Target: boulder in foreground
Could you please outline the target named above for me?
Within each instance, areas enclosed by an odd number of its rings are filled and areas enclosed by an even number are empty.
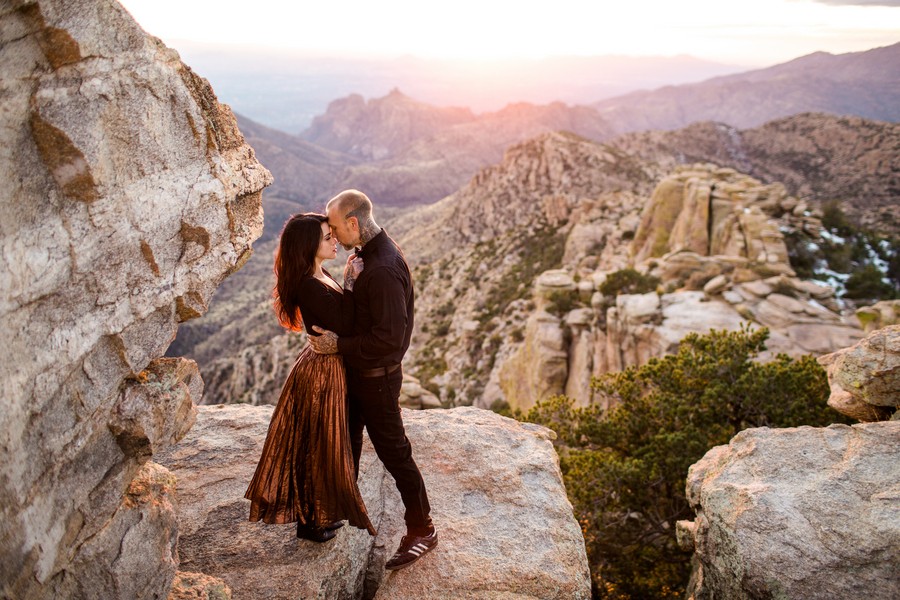
[[[216,405],[201,408],[195,425],[181,443],[157,459],[178,477],[180,570],[201,572],[220,578],[243,600],[308,597],[400,599],[513,598],[518,600],[590,598],[590,578],[582,535],[566,496],[549,430],[467,406],[450,410],[403,411],[408,437],[428,488],[434,522],[440,535],[437,548],[417,563],[399,572],[385,572],[383,566],[405,533],[402,504],[392,478],[384,470],[367,441],[361,466],[360,487],[378,537],[346,526],[325,546],[295,539],[293,525],[264,525],[248,522],[249,502],[242,497],[258,460],[272,411],[270,406]]]
[[[749,429],[738,433],[727,446],[716,446],[690,468],[687,481],[688,500],[698,515],[693,522],[679,521],[679,542],[695,549],[695,567],[688,596],[697,600],[725,598],[736,600],[765,598],[894,600],[900,596],[900,422],[893,421],[853,425],[833,425],[827,428]]]

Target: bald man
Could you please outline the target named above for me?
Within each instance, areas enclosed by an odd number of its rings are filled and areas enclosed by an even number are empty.
[[[401,362],[410,342],[413,327],[414,291],[410,271],[400,248],[374,220],[372,203],[366,195],[356,190],[346,190],[331,199],[326,206],[328,222],[333,234],[346,249],[355,249],[355,259],[362,259],[362,271],[354,278],[350,268],[345,276],[345,288],[352,292],[355,311],[354,335],[340,338],[335,333],[316,328],[310,334],[310,343],[318,353],[342,353],[347,371],[350,439],[357,476],[365,427],[381,462],[394,478],[404,504],[407,531],[397,551],[384,567],[390,570],[400,569],[410,565],[437,545],[437,535],[430,517],[430,508],[423,478],[413,458],[411,445],[406,435],[399,406],[399,395],[403,376]]]

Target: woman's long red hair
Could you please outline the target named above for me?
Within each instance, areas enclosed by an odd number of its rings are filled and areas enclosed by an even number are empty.
[[[302,331],[303,327],[302,318],[299,306],[300,284],[305,277],[313,274],[315,266],[315,259],[322,237],[321,223],[328,221],[325,215],[314,213],[301,213],[293,216],[285,223],[275,255],[274,266],[276,281],[273,292],[275,312],[282,326],[295,331]]]

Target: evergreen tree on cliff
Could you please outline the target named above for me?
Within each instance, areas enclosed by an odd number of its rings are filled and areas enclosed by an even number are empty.
[[[765,364],[754,360],[765,348],[768,329],[711,332],[705,335],[691,334],[683,339],[676,354],[650,360],[646,365],[603,376],[591,382],[595,392],[610,401],[611,410],[603,411],[599,403],[577,409],[572,399],[560,395],[538,404],[524,418],[551,427],[558,433],[557,447],[570,500],[584,532],[596,598],[622,599],[682,597],[690,571],[690,554],[678,549],[675,536],[675,521],[694,518],[684,494],[688,468],[714,446],[725,444],[740,430],[751,427],[822,426],[845,419],[826,405],[829,389],[825,372],[811,355],[794,360],[784,354]]]

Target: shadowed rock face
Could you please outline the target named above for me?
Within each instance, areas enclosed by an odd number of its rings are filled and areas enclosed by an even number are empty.
[[[819,358],[819,363],[826,367],[831,391],[828,401],[829,406],[846,415],[864,422],[899,419],[900,395],[900,325],[891,325],[872,332],[864,339],[852,346]]]
[[[202,314],[216,286],[246,260],[262,226],[260,192],[272,179],[244,142],[228,107],[219,105],[209,85],[183,65],[175,52],[145,34],[118,4],[103,0],[5,2],[0,43],[2,111],[0,115],[0,172],[5,183],[0,190],[0,329],[8,357],[0,365],[0,560],[0,596],[20,598],[71,597],[157,597],[165,594],[173,575],[174,515],[165,473],[152,470],[134,478],[152,454],[181,437],[194,420],[193,402],[203,389],[195,363],[181,359],[160,359],[181,321]]]
[[[296,539],[294,525],[266,525],[248,522],[249,502],[242,498],[259,459],[272,411],[271,406],[217,405],[200,407],[197,422],[185,438],[158,458],[178,477],[180,537],[178,551],[182,569],[200,571],[222,579],[240,599],[320,598],[374,598],[381,600],[418,598],[479,599],[587,599],[590,595],[590,580],[582,535],[565,494],[549,430],[470,407],[449,410],[403,411],[403,416],[416,460],[424,477],[439,538],[438,547],[419,562],[394,574],[382,568],[405,532],[402,504],[394,483],[366,441],[360,468],[359,486],[378,535],[373,538],[363,531],[345,525],[334,540],[323,545]]]
[[[739,600],[762,598],[850,598],[882,600],[897,599],[900,589],[897,573],[900,565],[900,493],[897,482],[900,478],[900,421],[853,425],[833,425],[827,428],[750,429],[740,432],[728,445],[715,447],[689,469],[686,495],[697,515],[693,522],[679,521],[679,542],[695,551],[695,568],[687,595],[698,600],[724,598]]]

